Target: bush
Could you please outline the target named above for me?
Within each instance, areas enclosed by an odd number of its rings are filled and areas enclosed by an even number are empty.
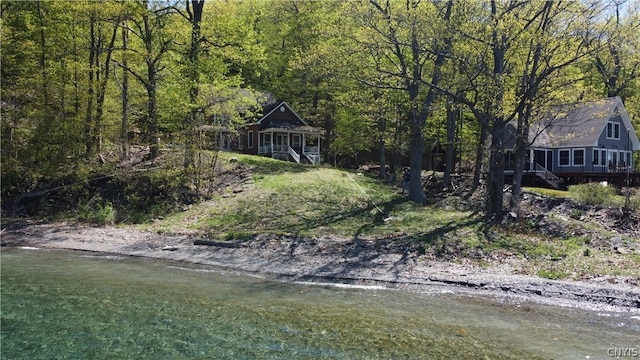
[[[96,201],[91,200],[87,203],[80,206],[79,205],[77,218],[82,221],[93,223],[99,225],[114,225],[116,218],[116,211],[112,203],[108,201],[103,201],[99,197]]]
[[[640,212],[640,191],[636,190],[633,190],[629,196],[629,200],[627,204],[626,204],[629,209],[636,212]]]
[[[573,185],[569,187],[569,194],[571,198],[580,203],[588,205],[611,205],[616,194],[615,188],[605,186],[599,183],[589,183],[587,184]]]

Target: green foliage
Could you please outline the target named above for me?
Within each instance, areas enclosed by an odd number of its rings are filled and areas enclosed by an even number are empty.
[[[603,205],[601,206],[611,205],[616,192],[614,188],[597,183],[588,183],[586,184],[582,184],[569,186],[568,192],[570,197],[577,202],[588,205]]]
[[[116,211],[112,203],[108,201],[103,201],[99,197],[95,199],[92,199],[85,204],[79,204],[77,212],[77,216],[78,220],[91,223],[102,226],[107,225],[113,225],[116,221]]]
[[[525,187],[522,189],[529,191],[550,197],[555,198],[567,198],[569,195],[567,191],[546,188],[534,187]]]
[[[41,182],[83,167],[100,168],[95,161],[125,140],[119,134],[131,134],[132,142],[147,146],[157,141],[196,147],[183,132],[190,112],[198,109],[198,124],[211,125],[214,115],[226,118],[234,126],[253,118],[264,93],[288,101],[305,120],[327,132],[321,144],[327,155],[361,160],[382,138],[390,158],[406,153],[409,143],[409,119],[419,114],[421,133],[431,138],[444,138],[444,101],[456,101],[452,94],[476,94],[465,103],[456,141],[457,155],[469,170],[476,162],[476,146],[480,138],[479,112],[489,116],[481,121],[514,117],[522,94],[532,95],[534,113],[550,98],[573,102],[575,96],[599,98],[615,79],[635,126],[639,125],[640,84],[636,72],[628,71],[637,65],[638,13],[622,13],[618,22],[607,18],[615,13],[607,2],[569,3],[526,2],[514,8],[498,2],[495,15],[480,2],[454,2],[449,25],[442,18],[447,2],[429,1],[417,2],[217,1],[205,2],[197,62],[190,63],[191,23],[176,11],[160,3],[133,1],[71,2],[49,1],[26,2],[2,1],[1,62],[2,79],[1,156],[3,197],[34,189]],[[443,89],[434,105],[425,110],[428,84],[439,78]],[[125,73],[130,75],[127,109],[123,109],[121,84]],[[437,72],[434,57],[447,47],[450,39],[451,53]],[[492,66],[508,58],[507,71],[495,75]],[[158,213],[159,197],[140,212]],[[611,45],[592,49],[582,44],[597,44],[601,38]],[[127,50],[123,46],[122,30],[129,28]],[[529,79],[542,79],[534,87],[523,89]],[[594,39],[581,39],[575,34],[594,34]],[[493,38],[506,40],[507,47],[494,42]],[[128,115],[128,126],[121,122],[123,112]],[[158,107],[154,113],[147,107],[154,102]],[[149,80],[149,71],[155,71],[155,82]],[[198,89],[197,100],[190,99],[194,89]],[[604,66],[595,67],[594,55]],[[533,54],[546,61],[533,62]],[[606,15],[593,18],[589,11]],[[145,204],[141,197],[131,203]],[[107,174],[109,168],[95,171]],[[448,100],[440,95],[450,92]],[[68,194],[76,202],[79,196]]]
[[[625,207],[629,209],[630,210],[640,213],[640,190],[636,189],[627,189],[625,190],[629,193],[624,193],[625,201]]]

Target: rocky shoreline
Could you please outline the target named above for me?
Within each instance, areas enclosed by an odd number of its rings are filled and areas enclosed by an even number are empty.
[[[409,246],[387,242],[332,238],[303,238],[263,236],[240,242],[222,242],[185,236],[171,236],[137,230],[130,227],[91,227],[66,223],[41,223],[26,222],[3,225],[1,246],[11,246],[77,250],[192,263],[212,266],[259,275],[269,279],[297,282],[334,283],[357,285],[373,285],[410,291],[458,293],[462,295],[495,297],[520,304],[530,302],[552,305],[576,307],[601,311],[618,311],[640,314],[640,286],[623,282],[613,278],[598,278],[587,281],[560,281],[515,274],[516,270],[507,265],[484,267],[461,263],[451,263],[429,259]]]

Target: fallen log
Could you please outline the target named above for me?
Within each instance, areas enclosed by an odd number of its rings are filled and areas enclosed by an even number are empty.
[[[213,241],[215,240],[195,240],[193,245],[198,245],[213,246],[227,248],[240,248],[244,246],[244,244],[235,242]]]

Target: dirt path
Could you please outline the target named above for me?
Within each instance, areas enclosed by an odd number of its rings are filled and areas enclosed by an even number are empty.
[[[624,283],[612,283],[606,279],[589,281],[557,281],[515,274],[513,269],[508,266],[486,268],[429,260],[400,246],[384,246],[379,243],[330,238],[290,238],[260,237],[240,243],[216,242],[182,236],[167,236],[128,228],[79,226],[65,223],[23,223],[9,225],[2,231],[1,246],[24,246],[80,250],[187,262],[217,266],[261,275],[267,278],[288,281],[306,281],[372,285],[426,292],[451,292],[474,296],[491,296],[517,302],[532,302],[607,311],[623,311],[640,315],[640,287]]]

